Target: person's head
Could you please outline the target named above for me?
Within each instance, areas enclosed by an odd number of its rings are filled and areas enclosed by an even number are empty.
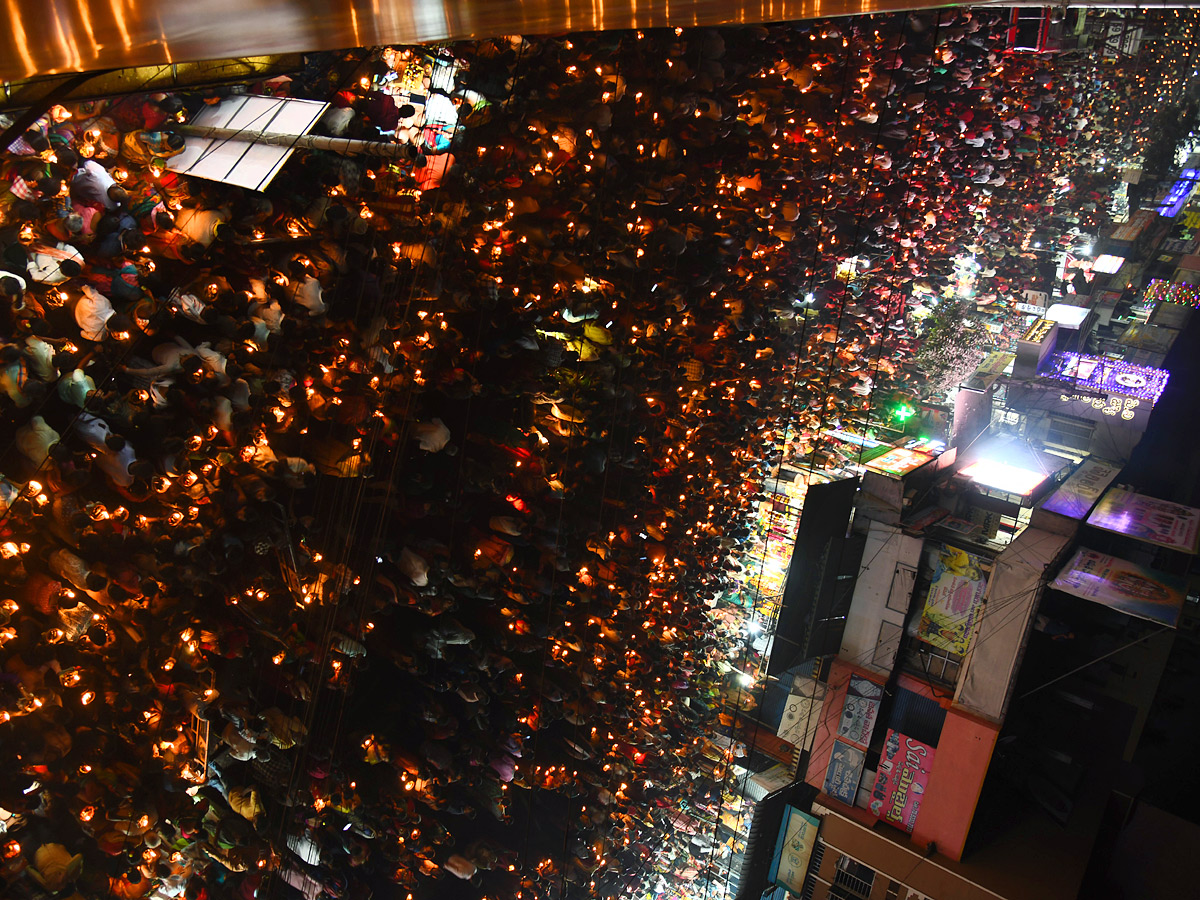
[[[162,111],[168,115],[175,115],[184,109],[183,101],[176,95],[168,94],[153,101]]]
[[[25,142],[38,154],[44,153],[51,148],[47,139],[40,131],[30,130],[23,135]]]

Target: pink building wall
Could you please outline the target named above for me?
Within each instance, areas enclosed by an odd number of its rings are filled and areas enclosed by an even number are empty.
[[[936,842],[938,853],[957,860],[961,857],[998,734],[999,726],[954,708],[949,698],[936,694],[926,683],[902,674],[898,679],[901,687],[934,700],[948,710],[912,839],[920,848]],[[829,688],[818,725],[805,781],[822,790],[851,674],[879,682],[881,676],[838,659],[833,662],[829,678]],[[820,802],[854,818],[869,827],[890,828],[877,820],[868,810],[846,805],[822,794]],[[886,730],[886,722],[876,722],[876,736]]]

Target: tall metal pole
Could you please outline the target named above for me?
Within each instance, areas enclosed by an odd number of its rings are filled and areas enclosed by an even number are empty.
[[[324,150],[342,154],[362,154],[393,158],[405,156],[409,152],[409,145],[386,141],[362,141],[318,135],[294,135],[192,125],[180,125],[172,129],[180,135],[218,140],[233,140],[303,149]]]

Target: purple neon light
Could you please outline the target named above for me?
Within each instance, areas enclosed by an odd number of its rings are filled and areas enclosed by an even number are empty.
[[[1062,350],[1049,356],[1038,374],[1075,386],[1147,400],[1153,403],[1158,400],[1168,381],[1170,374],[1167,370]]]

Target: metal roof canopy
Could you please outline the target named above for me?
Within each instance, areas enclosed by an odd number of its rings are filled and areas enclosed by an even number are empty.
[[[176,0],[83,0],[7,0],[7,27],[0,32],[0,79],[18,79],[43,74],[264,54],[487,37],[517,33],[531,35],[579,31],[772,22],[919,9],[956,4],[925,0],[776,0],[768,3],[721,0],[691,0],[596,3],[592,0],[491,0],[333,0],[320,4],[298,0],[196,0],[184,4]],[[1044,0],[1014,0],[973,5],[1044,6]],[[1068,3],[1072,6],[1114,7],[1132,4],[1100,1]],[[1155,7],[1188,6],[1169,0]]]
[[[236,84],[300,71],[304,65],[302,54],[254,56],[235,59],[219,59],[130,67],[95,73],[84,81],[74,83],[66,93],[54,96],[54,102],[65,103],[135,93],[167,92],[228,84]],[[61,85],[76,77],[66,73],[5,82],[0,87],[0,110],[22,109],[42,103]]]

